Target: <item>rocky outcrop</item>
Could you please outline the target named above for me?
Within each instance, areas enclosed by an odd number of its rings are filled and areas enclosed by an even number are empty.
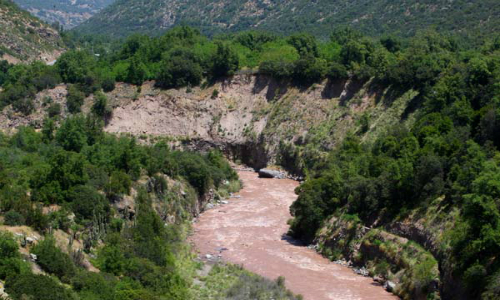
[[[260,169],[258,172],[260,178],[270,178],[283,179],[287,177],[286,173],[281,171],[268,169]]]

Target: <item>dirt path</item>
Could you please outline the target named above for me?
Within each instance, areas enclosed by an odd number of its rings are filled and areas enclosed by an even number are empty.
[[[237,264],[241,264],[246,268],[263,276],[273,279],[285,275],[287,287],[295,293],[303,295],[306,300],[314,300],[333,299],[337,300],[364,299],[396,299],[371,279],[354,274],[350,269],[333,263],[319,255],[313,250],[303,246],[285,235],[288,229],[287,220],[291,217],[289,213],[289,207],[297,197],[293,192],[298,183],[292,180],[260,179],[254,172],[238,172],[245,186],[239,194],[241,198],[232,198],[229,204],[204,212],[194,227],[194,233],[192,239],[203,258],[207,253],[215,257],[221,255],[223,260]]]

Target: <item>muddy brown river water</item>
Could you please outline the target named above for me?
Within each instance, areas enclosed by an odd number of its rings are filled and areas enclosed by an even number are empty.
[[[355,274],[351,269],[331,262],[314,251],[287,237],[286,233],[288,229],[287,220],[291,218],[289,211],[289,207],[297,197],[293,191],[298,183],[292,180],[266,179],[258,178],[257,174],[252,172],[240,171],[239,175],[245,185],[236,198],[230,199],[228,204],[214,208],[203,213],[194,225],[194,234],[191,238],[202,258],[209,254],[216,258],[221,254],[221,259],[231,263],[243,265],[246,269],[271,279],[281,276],[286,277],[286,287],[297,294],[302,294],[306,300],[319,300],[384,299],[397,299],[370,278],[363,277]]]

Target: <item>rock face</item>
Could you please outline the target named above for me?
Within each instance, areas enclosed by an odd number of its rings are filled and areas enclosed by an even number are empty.
[[[287,177],[285,173],[280,171],[267,169],[262,169],[258,171],[258,173],[260,178],[270,178],[283,179]]]
[[[112,133],[131,133],[146,141],[159,136],[169,137],[172,147],[202,151],[217,148],[233,159],[256,169],[263,169],[269,165],[278,164],[284,167],[290,174],[302,175],[300,155],[312,155],[316,156],[317,152],[327,151],[340,143],[350,130],[356,132],[362,113],[370,114],[373,124],[379,123],[384,125],[374,126],[361,136],[372,138],[385,131],[387,127],[400,122],[411,121],[411,117],[401,121],[401,116],[410,102],[417,94],[413,91],[409,91],[399,98],[383,100],[388,94],[368,82],[353,81],[328,81],[306,88],[298,88],[287,82],[280,82],[262,75],[237,75],[222,80],[207,88],[160,90],[154,87],[154,82],[148,82],[142,85],[140,94],[137,94],[137,87],[126,84],[118,84],[116,90],[107,94],[110,104],[114,107],[113,116],[105,130]],[[212,98],[213,91],[218,90],[218,97]],[[308,143],[307,153],[301,150]],[[388,108],[384,103],[392,103]]]

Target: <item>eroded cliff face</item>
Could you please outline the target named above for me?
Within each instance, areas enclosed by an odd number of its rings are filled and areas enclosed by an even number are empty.
[[[203,87],[162,90],[155,87],[154,82],[147,82],[140,87],[122,83],[117,84],[115,90],[106,94],[113,111],[113,116],[104,129],[111,133],[136,135],[141,141],[152,142],[158,138],[167,138],[173,146],[199,150],[218,148],[231,158],[255,168],[260,168],[274,164],[281,165],[293,173],[300,173],[309,162],[326,156],[327,151],[339,144],[347,134],[358,135],[363,141],[370,142],[394,124],[410,122],[419,99],[418,93],[412,90],[400,91],[378,85],[370,81],[363,82],[355,80],[329,81],[303,88],[294,86],[287,82],[280,82],[265,76],[253,75],[237,75]],[[17,113],[9,106],[0,113],[0,129],[9,132],[22,125],[30,125],[40,128],[50,106],[47,102],[60,104],[62,120],[68,116],[66,105],[67,86],[61,84],[54,89],[43,91],[36,96],[34,112],[28,116]],[[89,112],[93,102],[93,95],[85,100],[82,111]]]
[[[328,81],[305,88],[295,87],[286,82],[279,82],[266,76],[238,75],[206,87],[188,88],[177,90],[162,90],[155,88],[153,82],[145,83],[139,91],[135,86],[121,84],[107,96],[113,107],[113,117],[107,126],[106,131],[114,133],[129,133],[147,139],[160,136],[173,138],[180,145],[202,149],[209,147],[217,147],[233,158],[256,168],[278,163],[300,173],[301,167],[297,157],[311,156],[320,157],[337,144],[349,133],[356,134],[365,140],[370,140],[394,123],[411,121],[412,112],[409,105],[418,95],[414,91],[394,92],[372,83],[353,80],[333,82]]]

